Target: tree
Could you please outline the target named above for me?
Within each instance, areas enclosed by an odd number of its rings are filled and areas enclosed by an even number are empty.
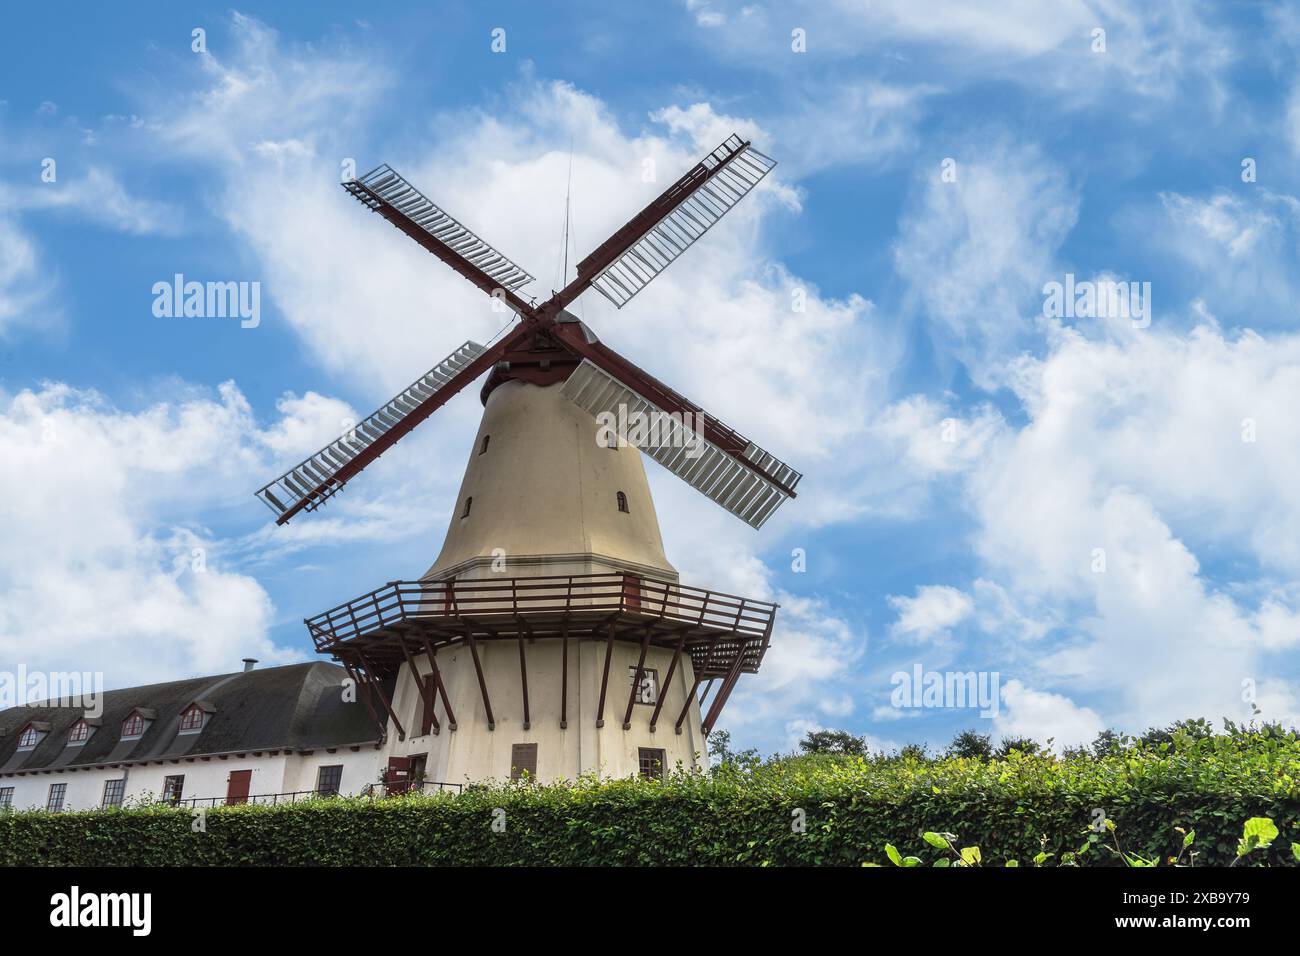
[[[799,745],[803,752],[809,754],[829,754],[849,756],[866,756],[868,752],[867,744],[864,738],[853,735],[846,731],[819,730],[808,732]]]
[[[1119,755],[1126,749],[1130,739],[1112,729],[1105,729],[1098,734],[1091,745],[1091,751],[1094,756],[1099,758]]]
[[[1005,737],[1002,741],[996,753],[997,759],[1005,759],[1014,750],[1026,755],[1033,755],[1041,752],[1042,748],[1039,744],[1030,738],[1018,737]]]
[[[759,763],[761,759],[756,748],[750,748],[735,753],[730,749],[731,739],[729,731],[723,730],[714,730],[708,737],[708,746],[712,764],[715,770],[725,767],[751,767]]]
[[[980,734],[973,730],[965,730],[956,735],[946,751],[946,755],[950,757],[976,758],[989,759],[992,755],[993,749],[990,736]]]

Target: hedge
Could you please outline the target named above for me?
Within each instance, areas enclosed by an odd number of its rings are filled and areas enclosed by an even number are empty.
[[[1029,756],[1014,752],[1002,760],[826,757],[781,758],[746,770],[732,767],[715,774],[675,774],[665,782],[584,780],[554,787],[514,784],[468,788],[465,793],[376,799],[335,797],[290,805],[221,807],[203,813],[159,805],[55,814],[30,811],[0,813],[0,864],[7,865],[711,865],[887,865],[885,846],[890,843],[930,864],[939,855],[920,836],[927,831],[956,833],[961,845],[979,845],[984,865],[1029,864],[1042,852],[1055,864],[1083,848],[1101,809],[1125,850],[1168,862],[1183,840],[1176,827],[1196,831],[1197,866],[1232,863],[1246,818],[1271,817],[1281,834],[1270,847],[1254,853],[1241,864],[1294,865],[1291,844],[1300,840],[1300,744],[1293,739],[1214,738],[1101,758]],[[1091,849],[1075,858],[1079,865],[1123,865],[1093,839]]]

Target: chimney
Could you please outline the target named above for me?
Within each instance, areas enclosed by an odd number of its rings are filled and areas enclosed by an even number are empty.
[[[243,671],[248,672],[253,670],[258,661],[257,659],[247,657],[242,659],[243,665],[244,663]]]

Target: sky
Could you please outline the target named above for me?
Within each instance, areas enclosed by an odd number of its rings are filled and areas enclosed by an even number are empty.
[[[280,528],[252,492],[392,396],[467,338],[486,343],[506,324],[482,294],[345,194],[340,177],[387,162],[538,278],[526,291],[542,297],[562,284],[565,196],[571,173],[571,265],[733,131],[780,163],[762,185],[622,311],[590,291],[573,308],[605,341],[805,474],[798,493],[757,533],[647,460],[668,554],[687,583],[782,604],[763,670],[741,681],[720,721],[737,746],[788,752],[810,729],[848,729],[882,750],[918,742],[938,750],[963,729],[1078,745],[1108,727],[1130,732],[1188,717],[1300,721],[1300,332],[1295,311],[1300,220],[1300,13],[1284,4],[1152,5],[1129,1],[687,3],[186,5],[147,2],[78,13],[27,4],[8,13],[0,62],[0,669],[102,671],[110,688],[313,657],[304,618],[392,580],[418,577],[438,552],[481,410],[475,388],[464,391],[321,510]],[[259,283],[259,319],[157,316],[154,287],[180,274],[188,280]],[[1083,299],[1052,308],[1056,288],[1124,282],[1126,313]],[[987,699],[962,698],[953,677],[973,675]],[[915,673],[949,693],[909,693]]]

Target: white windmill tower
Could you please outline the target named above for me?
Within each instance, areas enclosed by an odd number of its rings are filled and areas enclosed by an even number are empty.
[[[387,736],[390,790],[417,778],[457,782],[529,773],[546,781],[592,771],[615,776],[700,766],[708,734],[741,674],[756,672],[769,643],[776,605],[684,585],[665,553],[641,458],[648,456],[757,529],[795,489],[798,473],[600,342],[565,306],[592,286],[621,308],[768,174],[775,162],[732,135],[578,265],[575,280],[538,306],[517,294],[532,277],[438,207],[386,165],[344,184],[347,191],[519,316],[519,323],[490,348],[467,342],[353,429],[257,492],[282,525],[299,512],[317,509],[370,462],[472,381],[487,373],[481,392],[484,410],[442,551],[419,580],[394,582],[307,620],[316,647],[349,668]]]

